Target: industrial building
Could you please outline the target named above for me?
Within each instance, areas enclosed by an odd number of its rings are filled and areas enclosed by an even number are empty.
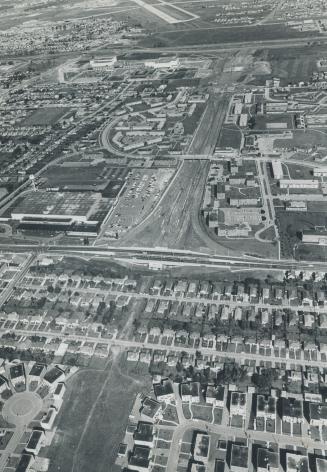
[[[273,178],[277,180],[279,180],[283,179],[283,171],[281,162],[277,160],[273,160],[271,163],[272,167]]]
[[[71,223],[98,223],[91,216],[96,212],[98,204],[102,198],[100,193],[58,192],[36,191],[28,194],[11,210],[11,219],[27,223],[47,221],[58,224]]]
[[[320,184],[318,180],[304,179],[280,179],[279,181],[279,185],[281,189],[318,189]]]
[[[326,177],[327,175],[327,167],[325,168],[314,168],[314,169],[313,173],[314,177]]]
[[[90,60],[90,66],[95,70],[109,70],[114,66],[117,61],[117,56],[107,56],[109,57],[99,58],[95,58]]]
[[[180,63],[179,59],[176,57],[161,57],[163,58],[146,60],[144,63],[145,66],[150,68],[159,69],[164,69],[168,68],[169,69],[174,69],[179,67]]]
[[[319,230],[314,229],[312,230],[304,230],[302,233],[302,242],[305,243],[323,245],[323,246],[327,245],[327,230],[323,229]]]

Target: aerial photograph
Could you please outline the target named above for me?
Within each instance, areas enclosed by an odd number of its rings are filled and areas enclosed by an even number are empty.
[[[327,0],[0,0],[0,472],[327,472]]]

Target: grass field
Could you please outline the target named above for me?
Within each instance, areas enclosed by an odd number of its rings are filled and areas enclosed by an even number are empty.
[[[318,146],[326,146],[327,139],[327,135],[318,131],[305,129],[307,130],[293,130],[293,139],[279,140],[280,139],[275,140],[274,144],[274,148],[282,147],[287,148],[300,147],[304,149],[310,148],[315,145]]]
[[[242,134],[239,128],[235,125],[223,125],[222,129],[218,143],[218,147],[224,148],[232,147],[230,148],[236,149],[240,149],[241,146]]]
[[[303,36],[303,34],[294,30],[290,30],[282,25],[269,25],[241,27],[234,27],[224,28],[218,27],[194,29],[191,22],[187,26],[183,25],[184,29],[179,31],[173,30],[152,35],[141,41],[142,46],[152,47],[159,43],[160,46],[170,46],[210,44],[221,44],[229,42],[234,43],[261,40],[268,40],[294,38]]]
[[[49,125],[53,125],[69,111],[69,108],[64,108],[60,107],[60,108],[53,107],[45,108],[41,108],[32,113],[33,114],[24,119],[22,124],[25,126],[34,126],[41,125],[39,126]]]
[[[88,370],[83,370],[76,374],[67,385],[67,390],[57,426],[57,432],[51,447],[47,454],[51,461],[49,472],[87,472],[91,471],[103,472],[121,470],[114,465],[118,446],[123,439],[128,417],[137,393],[144,391],[148,392],[150,388],[150,378],[144,375],[138,379],[125,374],[125,356],[119,355],[116,359],[110,362],[104,371]]]

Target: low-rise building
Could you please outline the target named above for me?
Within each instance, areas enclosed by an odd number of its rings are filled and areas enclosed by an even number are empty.
[[[279,458],[279,454],[278,452],[274,452],[260,447],[257,451],[257,472],[279,472],[280,468]]]
[[[309,472],[309,464],[307,455],[298,454],[294,453],[288,453],[290,452],[286,453],[286,472]]]
[[[133,436],[135,445],[144,446],[146,446],[152,448],[154,443],[153,424],[151,423],[146,422],[142,421],[139,421],[139,422]]]
[[[156,397],[159,402],[169,402],[173,400],[174,399],[174,395],[173,388],[171,381],[169,379],[165,379],[160,382],[161,383],[154,384],[153,389],[154,387],[154,392]]]
[[[230,464],[230,468],[231,472],[244,472],[248,471],[248,462],[249,458],[248,457],[249,453],[248,448],[249,447],[236,444],[232,444],[231,455]]]
[[[245,416],[246,412],[246,394],[242,392],[231,392],[230,407],[230,415],[238,415]]]
[[[318,403],[314,402],[309,404],[309,417],[310,425],[315,426],[321,427],[322,426],[327,426],[327,404],[323,403]]]
[[[43,445],[44,436],[44,432],[42,430],[34,429],[32,432],[25,448],[26,452],[30,453],[34,455],[38,455],[40,450]]]
[[[210,436],[207,434],[198,433],[196,436],[194,448],[194,452],[193,456],[195,461],[200,462],[206,464],[208,461],[210,445]]]
[[[267,419],[276,419],[276,398],[269,395],[258,395],[257,398],[257,404],[256,413],[257,417],[263,417]]]
[[[303,403],[301,400],[294,398],[283,398],[285,397],[281,398],[282,406],[281,404],[282,410],[282,420],[291,423],[302,423],[304,422],[303,413]]]

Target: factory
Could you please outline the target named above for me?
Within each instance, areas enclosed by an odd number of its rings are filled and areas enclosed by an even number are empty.
[[[319,181],[317,180],[303,179],[280,179],[279,181],[279,185],[281,189],[319,189]]]
[[[151,59],[144,62],[144,65],[147,67],[157,69],[175,69],[179,67],[180,66],[180,62],[178,58],[174,57],[162,57],[164,58],[155,59]]]
[[[93,70],[109,70],[113,68],[117,61],[117,56],[107,56],[109,57],[99,58],[95,58],[90,60],[90,65]]]
[[[277,180],[279,180],[283,179],[283,171],[281,162],[277,160],[273,160],[271,163],[272,167],[273,178]]]
[[[326,229],[322,230],[318,230],[312,229],[314,230],[304,230],[302,233],[302,242],[304,243],[320,245],[326,246],[327,244],[327,233]]]
[[[97,223],[92,216],[94,214],[101,199],[101,194],[96,193],[63,192],[45,191],[38,191],[27,194],[11,211],[11,219],[22,222],[52,222],[57,224],[64,223]]]

